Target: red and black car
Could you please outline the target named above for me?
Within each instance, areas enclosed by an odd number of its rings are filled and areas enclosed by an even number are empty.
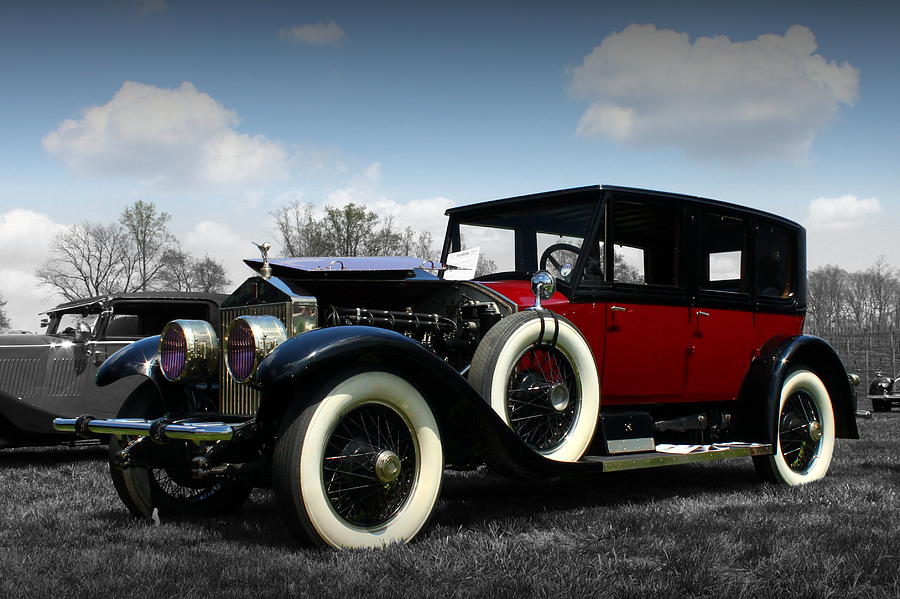
[[[761,477],[791,486],[824,477],[837,437],[857,438],[855,394],[843,365],[826,341],[802,334],[806,306],[805,229],[772,214],[702,198],[618,187],[594,186],[494,201],[451,209],[441,264],[407,258],[293,258],[246,261],[261,274],[246,281],[223,303],[220,329],[198,320],[173,320],[158,337],[140,341],[106,361],[97,376],[101,386],[137,373],[154,381],[159,395],[129,399],[117,419],[59,419],[56,427],[86,435],[111,434],[111,475],[121,498],[134,514],[219,512],[238,509],[253,486],[274,487],[286,523],[299,538],[333,547],[364,547],[411,540],[426,523],[437,500],[444,468],[470,468],[483,464],[507,474],[551,480],[566,473],[631,469],[715,459],[752,458]],[[495,270],[464,281],[477,266],[477,245]]]

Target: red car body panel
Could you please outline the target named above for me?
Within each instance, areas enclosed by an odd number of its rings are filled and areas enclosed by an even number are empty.
[[[803,316],[704,307],[701,303],[692,307],[615,302],[572,302],[557,290],[551,298],[542,302],[543,306],[572,321],[585,337],[592,351],[600,378],[602,402],[606,405],[635,405],[649,403],[735,401],[751,363],[766,342],[775,336],[798,335],[802,332]],[[481,283],[517,304],[519,311],[531,307],[534,300],[529,281],[512,280]]]

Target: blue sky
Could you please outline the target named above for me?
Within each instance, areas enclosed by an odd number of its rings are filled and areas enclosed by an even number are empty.
[[[34,328],[36,310],[56,301],[30,275],[46,256],[46,240],[62,227],[84,220],[110,220],[135,199],[150,200],[173,215],[172,227],[190,251],[215,254],[226,262],[236,283],[248,273],[238,260],[255,252],[249,241],[273,239],[270,211],[296,199],[321,205],[360,201],[404,223],[441,233],[446,207],[507,196],[596,183],[639,186],[713,197],[772,211],[809,225],[810,267],[833,262],[851,269],[866,268],[880,255],[900,266],[898,234],[900,43],[895,33],[900,12],[898,3],[824,3],[612,2],[378,3],[216,2],[103,0],[98,2],[3,3],[0,14],[0,286],[15,326]]]

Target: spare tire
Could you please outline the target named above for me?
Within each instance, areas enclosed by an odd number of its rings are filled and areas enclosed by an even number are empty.
[[[504,318],[487,332],[475,352],[469,374],[470,383],[526,445],[547,458],[562,461],[577,461],[586,452],[592,441],[599,415],[600,391],[595,362],[589,346],[576,327],[568,320],[548,310],[527,310]]]

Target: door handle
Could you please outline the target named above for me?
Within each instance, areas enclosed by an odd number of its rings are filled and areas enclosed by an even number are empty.
[[[709,317],[710,315],[710,313],[705,311],[699,310],[697,311],[696,312],[696,316],[700,317],[702,316]]]
[[[610,310],[616,312],[626,312],[626,307],[616,306],[615,305],[610,307]]]

